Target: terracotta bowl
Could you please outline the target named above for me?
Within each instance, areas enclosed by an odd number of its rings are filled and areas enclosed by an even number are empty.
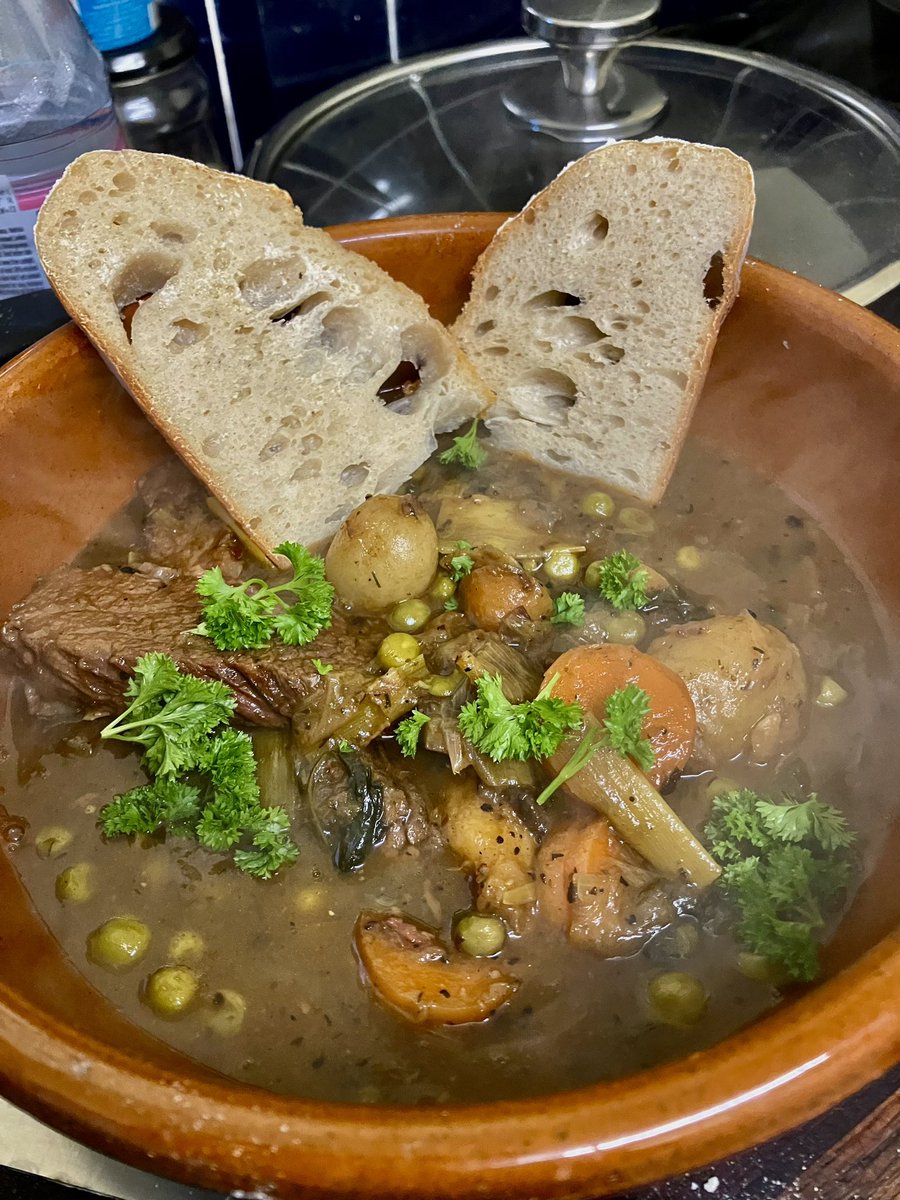
[[[0,854],[0,1082],[8,1097],[69,1134],[136,1165],[192,1183],[221,1188],[259,1188],[276,1197],[582,1197],[603,1195],[685,1170],[746,1147],[810,1118],[878,1075],[900,1058],[900,895],[895,878],[900,832],[888,830],[883,864],[859,896],[830,953],[826,980],[711,1050],[623,1080],[538,1100],[442,1110],[340,1106],[279,1097],[222,1078],[168,1049],[121,1018],[70,967],[27,900],[8,854]],[[900,332],[838,296],[759,262],[745,268],[741,296],[724,328],[693,432],[773,478],[826,526],[898,625],[900,614]],[[136,479],[167,450],[80,334],[70,325],[37,344],[0,374],[0,543],[4,551],[0,613],[27,591],[36,577],[68,558],[131,496]],[[451,318],[464,298],[471,266],[500,220],[494,215],[447,215],[340,227],[333,234],[423,293],[438,317]]]

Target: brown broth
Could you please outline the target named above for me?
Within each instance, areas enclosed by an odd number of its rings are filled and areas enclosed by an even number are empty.
[[[112,796],[143,780],[137,754],[95,745],[77,729],[33,743],[34,731],[14,713],[0,743],[0,786],[29,826],[14,859],[34,903],[76,968],[137,1024],[226,1075],[278,1091],[338,1101],[447,1103],[537,1095],[619,1076],[715,1043],[778,1002],[773,987],[746,979],[736,968],[737,946],[715,911],[703,917],[696,951],[683,961],[666,957],[661,938],[631,957],[605,960],[535,923],[519,938],[511,938],[498,962],[524,981],[513,1002],[483,1025],[426,1031],[405,1023],[375,1002],[362,982],[350,935],[360,909],[397,907],[447,934],[453,913],[471,904],[468,882],[448,851],[407,848],[403,853],[374,852],[362,871],[338,877],[299,801],[294,830],[302,851],[298,863],[269,882],[255,881],[184,840],[100,842],[95,814]],[[782,494],[740,464],[725,462],[690,442],[648,537],[633,537],[578,513],[585,483],[495,454],[477,484],[529,509],[536,495],[557,514],[551,541],[589,546],[584,562],[625,546],[722,614],[747,609],[781,627],[800,646],[814,695],[823,674],[836,676],[850,694],[840,709],[809,708],[808,729],[788,762],[777,771],[737,761],[728,765],[728,777],[763,792],[789,786],[799,770],[826,800],[843,808],[861,835],[863,871],[871,865],[892,800],[883,784],[894,749],[888,736],[891,667],[873,607],[850,567],[828,537]],[[234,988],[248,1003],[243,1029],[230,1039],[209,1030],[202,1005],[177,1022],[163,1022],[140,1003],[141,980],[167,962],[170,937],[187,928],[201,935],[207,947],[199,965],[206,993]],[[675,1029],[655,1023],[645,996],[648,980],[662,968],[688,970],[703,981],[711,997],[703,1020],[689,1029]],[[85,960],[85,939],[103,920],[123,913],[139,917],[152,931],[151,947],[140,966],[116,976]],[[83,904],[60,905],[53,889],[60,869],[83,859],[95,862],[100,886]],[[682,779],[669,800],[694,830],[705,820],[708,775]],[[73,830],[74,842],[61,858],[41,859],[34,849],[35,833],[54,824]],[[460,480],[431,464],[416,483],[423,492]],[[129,526],[120,521],[88,557],[97,562],[111,553]],[[677,567],[677,550],[685,545],[701,550],[701,566],[691,572]],[[439,776],[432,770],[427,782],[438,804]],[[555,820],[566,804],[556,799]]]

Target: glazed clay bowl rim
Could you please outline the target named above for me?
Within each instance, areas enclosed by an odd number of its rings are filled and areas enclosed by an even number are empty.
[[[605,1194],[662,1178],[745,1148],[811,1118],[890,1067],[900,1056],[900,931],[891,933],[845,970],[805,994],[794,997],[715,1047],[617,1081],[535,1099],[443,1108],[382,1107],[329,1103],[278,1096],[198,1069],[192,1078],[106,1044],[49,1015],[7,985],[0,983],[0,1076],[9,1097],[64,1130],[126,1160],[202,1186],[257,1188],[278,1196],[509,1196],[562,1197]],[[891,326],[816,285],[764,264],[748,262],[747,270],[761,287],[787,296],[791,304],[837,320],[900,374],[900,342]],[[331,230],[350,245],[372,236],[402,238],[411,232],[451,238],[462,229],[490,234],[501,218],[493,214],[450,214],[364,223]],[[40,354],[49,338],[21,356]]]

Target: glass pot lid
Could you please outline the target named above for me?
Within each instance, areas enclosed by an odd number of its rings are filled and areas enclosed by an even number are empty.
[[[633,72],[643,87],[643,136],[669,136],[728,147],[750,160],[756,173],[757,213],[750,249],[754,255],[868,303],[900,281],[900,119],[873,99],[842,82],[767,55],[674,40],[648,39],[616,45],[605,83],[606,104],[568,91],[562,121],[543,120],[542,97],[561,91],[562,63],[543,42],[517,38],[419,58],[369,73],[322,94],[290,114],[258,143],[248,164],[248,173],[286,188],[301,207],[309,224],[321,225],[429,211],[517,210],[568,162],[611,136],[598,128]],[[565,118],[574,111],[592,117],[595,127],[579,134],[565,131]],[[579,87],[581,64],[576,64],[574,86]]]

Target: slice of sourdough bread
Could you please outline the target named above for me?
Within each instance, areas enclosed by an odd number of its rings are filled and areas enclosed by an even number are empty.
[[[736,294],[752,221],[754,192],[750,165],[728,150],[669,140],[612,143],[575,161],[500,230],[476,265],[470,299],[452,330],[497,399],[487,422],[496,442],[568,471],[595,476],[653,504],[661,498],[673,469],[706,373],[718,330]]]
[[[322,230],[307,228],[289,196],[278,188],[167,156],[130,151],[86,153],[71,165],[44,203],[35,238],[45,269],[59,297],[167,439],[243,528],[270,555],[283,539],[316,544],[369,494],[395,491],[435,448],[435,433],[453,429],[488,406],[493,399],[448,333],[430,316],[422,299],[369,261],[341,247]],[[138,301],[129,327],[124,309]]]

